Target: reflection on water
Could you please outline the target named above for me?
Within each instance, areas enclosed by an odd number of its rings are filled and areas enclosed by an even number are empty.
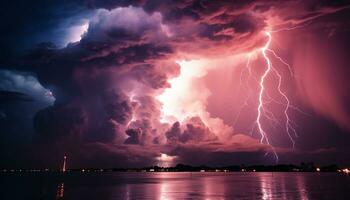
[[[306,189],[305,188],[305,184],[304,177],[299,175],[300,176],[296,176],[297,187],[298,189],[299,195],[299,199],[303,200],[307,200],[309,199],[307,193]]]
[[[260,176],[259,175],[261,185],[260,187],[262,194],[262,198],[263,200],[270,199],[271,197],[271,193],[272,193],[270,189],[271,185],[270,180],[264,175]]]
[[[309,199],[305,190],[305,182],[304,178],[310,175],[314,175],[316,174],[296,173],[262,173],[258,176],[259,178],[261,194],[261,199],[265,200],[272,199],[300,199],[304,200]]]
[[[228,173],[173,173],[164,172],[160,173],[74,173],[62,175],[54,174],[14,174],[10,175],[0,174],[0,181],[1,185],[0,194],[2,195],[0,199],[31,199],[35,200],[40,199],[63,199],[67,200],[74,199],[105,199],[109,200],[120,199],[159,199],[163,200],[184,199],[299,199],[303,200],[312,199],[350,199],[350,176],[336,173],[257,173],[248,172]]]
[[[168,182],[166,181],[162,181],[162,182],[159,187],[160,187],[160,198],[161,200],[165,200],[168,199],[167,194],[170,194],[171,193],[171,189]],[[163,173],[161,175],[160,173],[160,178],[166,178],[167,174]]]
[[[60,183],[57,188],[56,200],[57,199],[63,199],[64,195],[64,183]]]

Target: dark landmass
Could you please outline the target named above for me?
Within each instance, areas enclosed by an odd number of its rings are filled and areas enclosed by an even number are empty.
[[[153,166],[141,168],[110,168],[106,169],[100,168],[71,169],[67,169],[66,173],[79,172],[87,173],[90,172],[341,172],[349,174],[349,168],[341,168],[336,165],[317,166],[312,163],[302,163],[299,165],[290,164],[268,165],[252,165],[248,166],[242,165],[234,165],[222,167],[211,167],[203,165],[199,166],[194,166],[179,164],[173,167],[167,167]],[[62,172],[58,169],[3,169],[0,173],[5,173],[28,172]]]

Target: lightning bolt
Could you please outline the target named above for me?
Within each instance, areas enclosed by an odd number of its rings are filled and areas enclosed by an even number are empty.
[[[240,78],[240,82],[239,87],[240,89],[243,83],[243,76],[246,71],[248,71],[248,77],[247,81],[252,76],[252,72],[250,66],[251,58],[252,54],[248,54],[247,61],[247,62],[244,69],[242,70],[241,71]],[[244,88],[246,89],[244,90],[248,92],[248,93],[241,107],[239,108],[238,113],[235,118],[234,121],[233,125],[235,126],[240,116],[243,109],[247,106],[248,106],[248,100],[249,100],[251,95],[251,91],[249,87]],[[248,85],[247,82],[246,85]]]
[[[268,54],[266,53],[270,53],[278,60],[284,65],[288,67],[289,72],[292,78],[295,77],[292,70],[291,66],[279,56],[277,54],[274,50],[270,49],[270,45],[272,41],[272,37],[271,33],[279,32],[284,31],[289,31],[297,29],[302,28],[311,24],[313,19],[314,19],[324,15],[320,14],[312,17],[306,21],[306,23],[291,27],[288,27],[275,30],[267,31],[265,33],[268,39],[265,45],[262,47],[261,52],[264,58],[267,65],[264,72],[261,76],[259,82],[259,86],[260,86],[258,102],[257,115],[256,122],[259,132],[261,136],[260,143],[265,143],[271,146],[277,162],[278,162],[278,156],[276,151],[274,147],[270,144],[268,136],[263,126],[263,117],[271,121],[277,121],[272,112],[268,111],[264,106],[272,101],[281,105],[285,105],[283,112],[285,119],[284,127],[287,134],[292,144],[293,149],[295,146],[295,141],[292,134],[296,137],[298,137],[296,130],[293,125],[297,126],[291,119],[289,115],[289,109],[293,109],[302,113],[308,115],[295,106],[291,104],[289,99],[285,92],[281,89],[282,83],[282,75],[273,66]],[[277,101],[268,95],[265,86],[266,77],[272,73],[277,77],[277,91],[284,100],[284,102]],[[335,10],[330,13],[340,11],[338,10],[349,9],[350,5]],[[264,96],[267,96],[271,101],[265,102]]]
[[[266,53],[269,46],[270,46],[272,39],[270,32],[266,32],[267,37],[268,35],[268,40],[264,46],[261,51],[264,58],[266,62],[267,66],[259,81],[260,88],[258,101],[258,105],[257,112],[258,112],[256,120],[258,130],[261,136],[260,143],[264,144],[264,140],[265,140],[267,144],[271,146],[276,159],[276,163],[278,160],[278,156],[276,151],[274,147],[270,144],[269,139],[264,129],[262,124],[262,120],[264,109],[263,104],[264,106],[263,95],[264,97],[265,88],[264,84],[267,76],[268,76],[272,69],[271,61],[270,60]]]
[[[276,30],[270,31],[271,33],[285,31],[289,31],[302,28],[307,26],[311,24],[313,20],[311,18],[308,22],[307,20],[306,23],[290,27],[281,28]]]
[[[294,137],[297,137],[297,133],[293,125],[294,123],[291,119],[289,115],[289,109],[298,109],[292,105],[286,93],[282,89],[282,76],[279,72],[273,65],[268,53],[272,54],[272,55],[284,65],[287,66],[290,73],[293,78],[293,74],[291,66],[273,51],[270,47],[272,40],[272,36],[270,32],[266,31],[265,33],[268,39],[264,46],[261,49],[261,53],[265,61],[266,66],[263,72],[258,81],[259,85],[258,101],[257,114],[256,121],[257,129],[260,135],[260,143],[270,145],[273,153],[277,163],[278,161],[278,155],[273,145],[271,145],[268,135],[264,127],[263,123],[263,119],[265,118],[273,122],[277,123],[276,118],[272,112],[267,109],[264,105],[274,102],[279,104],[284,105],[283,114],[284,114],[285,122],[284,124],[285,130],[292,144],[293,149],[295,145]],[[277,78],[277,86],[276,86],[278,94],[282,97],[284,102],[280,102],[274,99],[268,95],[266,87],[266,80],[269,75],[275,75]],[[269,100],[265,100],[267,96]]]

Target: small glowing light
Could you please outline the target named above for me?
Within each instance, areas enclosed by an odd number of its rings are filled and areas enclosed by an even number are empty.
[[[320,168],[316,168],[316,171],[319,172],[321,171]]]
[[[49,89],[45,94],[46,96],[51,97],[53,96],[53,94]]]

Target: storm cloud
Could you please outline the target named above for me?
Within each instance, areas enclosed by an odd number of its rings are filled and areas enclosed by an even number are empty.
[[[0,119],[6,140],[16,141],[9,133],[16,132],[13,127],[19,116],[8,117],[23,107],[32,107],[23,101],[36,102],[35,108],[27,111],[26,124],[30,124],[28,133],[30,139],[22,144],[20,149],[32,149],[27,153],[15,152],[23,157],[43,160],[50,156],[55,157],[49,165],[55,165],[64,153],[77,158],[75,165],[139,166],[158,163],[160,154],[165,153],[176,158],[176,162],[196,164],[215,163],[225,164],[225,160],[232,159],[228,164],[235,162],[262,162],[265,152],[272,156],[275,151],[284,155],[287,162],[291,151],[288,136],[281,134],[284,127],[278,123],[266,125],[272,144],[261,143],[255,120],[257,101],[253,102],[259,88],[256,80],[265,64],[263,58],[256,54],[267,42],[265,31],[270,31],[277,40],[271,45],[292,64],[295,77],[288,77],[283,84],[292,101],[316,119],[305,125],[305,115],[293,110],[291,114],[297,123],[303,124],[298,130],[302,141],[304,129],[309,130],[317,120],[332,121],[329,129],[315,134],[329,136],[334,128],[338,132],[331,144],[317,144],[310,149],[307,143],[299,142],[297,153],[337,145],[342,137],[350,141],[348,132],[350,115],[347,103],[349,99],[346,93],[346,75],[346,53],[333,54],[326,48],[322,54],[325,61],[321,63],[314,51],[332,42],[322,42],[326,37],[333,41],[332,51],[347,52],[348,39],[344,39],[349,25],[345,20],[349,13],[347,2],[291,1],[222,1],[218,2],[202,0],[166,1],[150,0],[140,1],[79,0],[75,1],[54,1],[49,4],[39,0],[31,5],[24,3],[17,9],[15,1],[4,6],[1,34],[0,79],[0,104],[19,102],[10,108],[0,107]],[[246,72],[242,71],[246,65],[246,54],[252,60],[253,78],[243,83],[251,87],[242,91],[240,81]],[[281,107],[280,99],[276,99],[273,111]],[[329,78],[330,73],[341,80],[341,84],[333,83],[336,78]],[[46,153],[29,153],[39,149],[47,149]],[[191,160],[203,153],[203,160]],[[339,58],[334,69],[331,63],[335,58]],[[285,68],[278,66],[282,74],[287,74]],[[270,155],[264,162],[274,162]],[[269,80],[269,87],[273,88],[274,80]],[[4,119],[13,122],[5,126]],[[5,141],[1,150],[8,149]],[[305,140],[309,140],[309,133],[305,133]],[[277,118],[282,118],[283,113],[279,113]]]

